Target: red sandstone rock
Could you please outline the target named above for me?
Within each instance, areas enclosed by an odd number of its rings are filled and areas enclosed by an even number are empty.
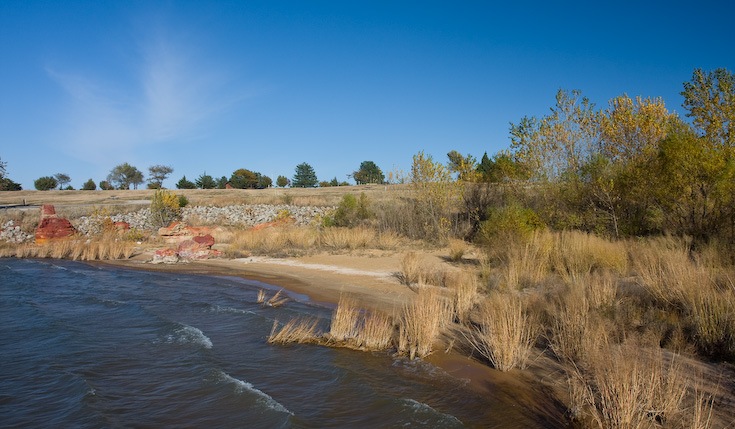
[[[208,246],[204,246],[200,244],[193,240],[186,240],[181,243],[178,248],[177,251],[179,258],[189,260],[196,260],[207,259],[209,256],[210,250]]]
[[[35,240],[36,244],[44,244],[51,240],[67,237],[73,235],[76,231],[72,224],[66,219],[56,216],[54,205],[43,205],[41,208],[41,216],[35,235]]]
[[[158,233],[161,236],[165,238],[166,242],[171,243],[179,243],[183,241],[191,239],[197,236],[203,236],[211,233],[212,229],[208,227],[196,227],[190,226],[182,222],[175,222],[167,227],[159,228]]]
[[[177,251],[173,249],[167,248],[169,249],[165,249],[155,250],[153,258],[152,263],[156,264],[161,263],[175,263],[179,261],[179,257]]]
[[[130,224],[127,222],[114,222],[114,226],[116,230],[121,231],[126,231],[130,230]]]
[[[272,227],[274,227],[278,225],[278,223],[274,222],[266,222],[254,226],[250,229],[253,231],[256,231],[267,228]]]
[[[214,245],[215,241],[213,237],[209,234],[205,234],[207,235],[193,237],[193,239],[192,240],[199,244],[199,245],[203,247],[210,248]]]

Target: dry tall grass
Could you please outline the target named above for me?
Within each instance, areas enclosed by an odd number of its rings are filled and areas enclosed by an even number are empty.
[[[454,312],[457,319],[461,322],[467,321],[476,303],[478,296],[478,280],[476,275],[472,272],[463,270],[461,271],[447,273],[444,280],[444,284],[452,293],[454,308]]]
[[[257,303],[258,303],[264,306],[273,307],[279,307],[283,305],[290,300],[288,297],[282,294],[283,290],[282,289],[278,291],[269,299],[264,289],[260,289],[257,296]]]
[[[322,230],[319,234],[319,241],[323,247],[336,250],[347,249],[352,250],[360,248],[365,248],[372,244],[376,241],[376,234],[374,230],[362,227],[354,228],[345,228],[333,227]]]
[[[721,268],[714,268],[710,265],[691,258],[686,247],[682,245],[677,245],[670,240],[652,241],[644,245],[639,245],[631,251],[635,270],[640,285],[661,305],[668,310],[679,312],[694,333],[694,341],[701,352],[708,356],[732,358],[735,354],[735,286],[730,275]]]
[[[297,318],[291,320],[278,330],[279,322],[275,321],[267,341],[268,343],[275,344],[304,343],[311,343],[317,341],[319,335],[317,334],[319,321],[316,319],[301,319]]]
[[[451,304],[438,288],[425,286],[418,288],[417,295],[412,302],[405,306],[399,320],[399,334],[397,347],[399,354],[407,355],[412,359],[417,356],[422,357],[429,355],[433,351],[433,346],[439,336],[441,328],[449,323],[453,317]]]
[[[514,368],[525,368],[528,358],[537,338],[539,330],[538,320],[527,311],[525,298],[513,293],[496,293],[488,297],[483,307],[480,326],[473,331],[467,338],[473,347],[480,355],[489,360],[493,367],[501,371],[507,371]]]
[[[418,255],[414,252],[407,252],[401,260],[401,269],[400,276],[402,283],[409,285],[414,284],[419,282],[421,277],[421,263]]]
[[[358,333],[358,327],[360,320],[360,310],[354,300],[343,295],[341,296],[337,307],[333,314],[329,333],[332,338],[337,341],[345,341],[356,338]]]
[[[460,262],[467,250],[467,243],[463,240],[453,239],[449,239],[449,259],[454,262]]]
[[[587,365],[576,367],[572,372],[569,380],[574,403],[573,409],[578,413],[578,417],[590,419],[602,428],[633,428],[658,426],[664,422],[670,427],[682,425],[691,422],[696,410],[686,410],[683,405],[690,383],[685,371],[676,355],[667,354],[660,350],[646,350],[633,343],[627,343],[623,345],[605,345],[591,352]]]
[[[514,290],[534,285],[543,280],[547,275],[549,268],[549,260],[554,244],[552,235],[545,231],[535,231],[528,242],[508,242],[506,249],[492,249],[496,256],[503,263],[501,280],[497,287],[501,290]]]
[[[7,257],[30,258],[48,258],[82,260],[88,261],[97,260],[109,260],[126,259],[130,257],[134,251],[134,244],[108,235],[103,235],[92,239],[79,239],[74,237],[52,240],[43,245],[39,245],[27,243],[18,245],[5,247],[2,252],[2,256]]]
[[[627,267],[627,251],[623,243],[612,242],[587,233],[575,231],[563,231],[555,235],[555,243],[552,255],[552,262],[554,269],[565,281],[570,282],[580,275],[585,275],[597,270],[609,270],[623,275]]]
[[[338,306],[333,315],[329,333],[325,338],[330,344],[335,341],[343,343],[347,346],[370,350],[384,350],[390,346],[394,329],[392,318],[380,312],[365,312],[360,310],[355,300],[343,295],[340,299]]]

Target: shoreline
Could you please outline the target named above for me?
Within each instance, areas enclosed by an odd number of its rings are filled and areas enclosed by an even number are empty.
[[[348,293],[357,299],[364,308],[395,314],[415,292],[399,282],[394,276],[370,275],[368,271],[344,270],[337,266],[320,265],[294,262],[291,258],[278,260],[274,263],[272,259],[250,258],[227,260],[210,260],[173,264],[153,264],[146,262],[146,254],[126,260],[92,261],[92,265],[103,265],[156,272],[235,277],[259,282],[281,288],[288,292],[306,296],[309,301],[335,308],[342,293]],[[513,370],[505,373],[496,370],[450,347],[448,350],[438,350],[423,359],[454,377],[468,380],[467,388],[479,395],[500,395],[521,407],[544,427],[567,427],[570,423],[563,400],[565,395],[559,364],[539,353],[526,370]]]

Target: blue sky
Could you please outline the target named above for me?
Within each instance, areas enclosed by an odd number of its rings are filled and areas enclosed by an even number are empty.
[[[682,114],[680,90],[695,69],[735,68],[735,38],[732,27],[733,2],[549,2],[169,1],[28,1],[4,0],[0,2],[0,158],[7,163],[8,177],[30,190],[38,177],[65,172],[77,189],[88,179],[103,180],[114,166],[127,161],[147,175],[149,165],[172,165],[174,172],[164,185],[171,188],[184,174],[190,181],[205,172],[218,178],[242,167],[276,178],[279,174],[292,178],[296,164],[309,162],[321,180],[343,180],[365,160],[372,160],[385,172],[410,168],[412,155],[422,150],[443,162],[451,149],[480,158],[486,150],[490,155],[509,146],[508,127],[522,117],[546,115],[559,88],[580,90],[600,107],[617,95],[663,96],[668,108]]]

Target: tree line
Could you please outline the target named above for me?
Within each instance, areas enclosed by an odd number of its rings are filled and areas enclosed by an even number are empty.
[[[517,123],[510,123],[510,147],[489,158],[486,152],[479,162],[473,157],[453,151],[448,153],[448,167],[461,181],[499,184],[503,194],[498,204],[531,209],[548,225],[558,229],[579,229],[615,237],[669,233],[688,236],[698,241],[729,238],[730,243],[735,241],[735,75],[722,68],[709,72],[695,69],[691,80],[682,84],[683,107],[690,122],[668,110],[662,98],[632,98],[625,94],[610,100],[605,108],[598,108],[578,90],[559,90],[549,113],[542,117],[524,117]]]
[[[275,184],[271,178],[263,174],[243,168],[234,171],[229,177],[223,176],[216,178],[205,172],[193,181],[187,179],[185,175],[175,184],[177,189],[224,189],[229,187],[239,189],[262,189],[271,187]],[[137,168],[127,163],[123,163],[114,167],[105,179],[97,183],[91,178],[82,185],[81,190],[89,190],[136,189],[145,182],[143,173]],[[329,181],[319,181],[313,168],[310,164],[304,162],[296,166],[294,175],[290,178],[280,175],[276,179],[275,185],[281,187],[312,187],[349,186],[348,181],[339,182],[336,177]],[[384,175],[378,166],[372,161],[364,161],[357,170],[350,175],[354,178],[357,184],[376,183],[385,183]],[[38,190],[74,190],[69,184],[72,180],[66,173],[58,173],[54,175],[40,177],[34,181],[34,187]],[[174,172],[173,167],[164,165],[152,165],[148,170],[147,189],[162,189],[164,181]],[[22,190],[21,186],[5,177],[6,169],[6,163],[0,161],[0,190]]]

